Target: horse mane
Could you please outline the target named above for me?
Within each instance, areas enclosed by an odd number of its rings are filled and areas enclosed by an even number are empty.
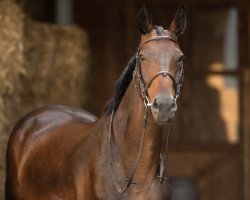
[[[133,72],[135,68],[136,62],[136,58],[137,57],[133,56],[128,63],[125,69],[122,73],[119,78],[115,83],[114,96],[111,100],[109,100],[104,110],[104,114],[107,116],[111,114],[113,110],[115,111],[117,110],[122,99],[133,77]],[[160,26],[154,26],[154,30],[155,29],[158,36],[159,36],[163,35],[164,31],[164,28]]]
[[[126,67],[115,84],[114,95],[114,97],[110,100],[105,108],[105,109],[104,113],[107,115],[111,114],[113,110],[116,111],[129,85],[133,77],[133,72],[135,68],[136,62],[136,58],[137,57],[133,56],[128,63]]]

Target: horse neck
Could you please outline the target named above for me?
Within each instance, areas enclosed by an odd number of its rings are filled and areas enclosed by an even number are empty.
[[[128,175],[134,163],[139,150],[141,138],[142,137],[144,120],[145,111],[145,107],[143,102],[133,84],[130,84],[120,104],[119,108],[116,112],[114,118],[114,124],[113,128],[114,132],[114,143],[116,147],[117,151],[116,152],[120,160],[119,168],[124,168],[125,175]],[[137,186],[141,184],[145,186],[145,181],[149,183],[155,180],[156,175],[158,167],[162,133],[162,127],[157,125],[153,122],[153,118],[149,117],[146,129],[145,137],[140,161],[135,175],[134,180],[137,184]]]

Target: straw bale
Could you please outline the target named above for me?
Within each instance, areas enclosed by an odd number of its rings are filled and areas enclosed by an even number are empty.
[[[83,30],[80,29],[76,26],[67,26],[63,27],[61,26],[29,21],[26,22],[25,31],[24,50],[25,48],[25,68],[28,74],[22,82],[25,89],[24,93],[22,95],[23,106],[28,110],[49,104],[64,104],[76,106],[81,106],[84,102],[84,83],[87,65],[87,57],[88,53],[87,48],[87,37]]]
[[[15,112],[15,107],[20,103],[20,99],[19,95],[18,95],[22,88],[21,86],[20,77],[25,75],[24,61],[24,57],[23,38],[24,37],[23,30],[24,24],[23,22],[25,17],[23,13],[21,8],[16,5],[16,4],[9,0],[1,0],[0,3],[0,199],[4,199],[4,191],[5,157],[5,151],[8,138],[9,135],[7,131],[13,121],[17,119]]]
[[[13,112],[13,105],[18,104],[19,100],[19,97],[15,95],[21,89],[20,82],[20,75],[25,73],[25,69],[23,63],[23,51],[24,53],[23,44],[23,28],[24,24],[23,21],[25,16],[20,8],[15,4],[10,1],[6,0],[2,0],[0,3],[0,66],[0,126],[1,128],[3,123],[7,123]]]

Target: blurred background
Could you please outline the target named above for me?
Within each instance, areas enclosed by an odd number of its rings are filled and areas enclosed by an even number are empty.
[[[146,1],[152,14],[154,23],[168,28],[180,3],[183,2],[187,11],[187,29],[185,33],[180,39],[180,43],[185,55],[185,79],[180,98],[178,114],[171,137],[170,148],[169,172],[173,189],[173,200],[250,200],[250,60],[250,2],[246,0],[149,0]],[[4,199],[5,153],[8,138],[12,127],[21,116],[36,108],[50,104],[63,104],[81,107],[100,117],[106,102],[112,97],[114,83],[121,73],[130,57],[135,53],[139,40],[139,33],[137,29],[137,15],[140,8],[145,1],[133,0],[35,0],[0,0],[0,180],[0,199]]]

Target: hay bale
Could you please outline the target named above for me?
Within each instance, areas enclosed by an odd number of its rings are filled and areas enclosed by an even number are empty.
[[[20,81],[20,75],[25,73],[23,51],[24,53],[23,43],[23,39],[24,15],[21,9],[16,4],[11,1],[6,0],[2,0],[0,3],[0,66],[0,128],[4,124],[8,122],[13,113],[13,105],[17,104],[20,99],[16,95],[21,88]]]
[[[8,129],[13,121],[17,119],[15,115],[15,108],[20,102],[20,98],[18,94],[22,88],[20,82],[20,75],[25,75],[24,61],[23,52],[24,54],[23,43],[23,39],[24,15],[21,8],[11,1],[5,0],[1,0],[0,3],[0,199],[4,199],[5,158],[5,152],[7,141],[9,136]]]
[[[22,82],[25,89],[22,95],[22,103],[26,110],[30,110],[42,106],[50,104],[64,104],[76,106],[81,106],[84,102],[84,83],[87,65],[87,57],[88,53],[87,46],[87,38],[84,32],[76,26],[68,26],[64,27],[56,25],[42,23],[38,23],[27,20],[25,28],[25,38],[24,42],[25,56],[25,69],[27,70],[28,76],[23,78]]]

